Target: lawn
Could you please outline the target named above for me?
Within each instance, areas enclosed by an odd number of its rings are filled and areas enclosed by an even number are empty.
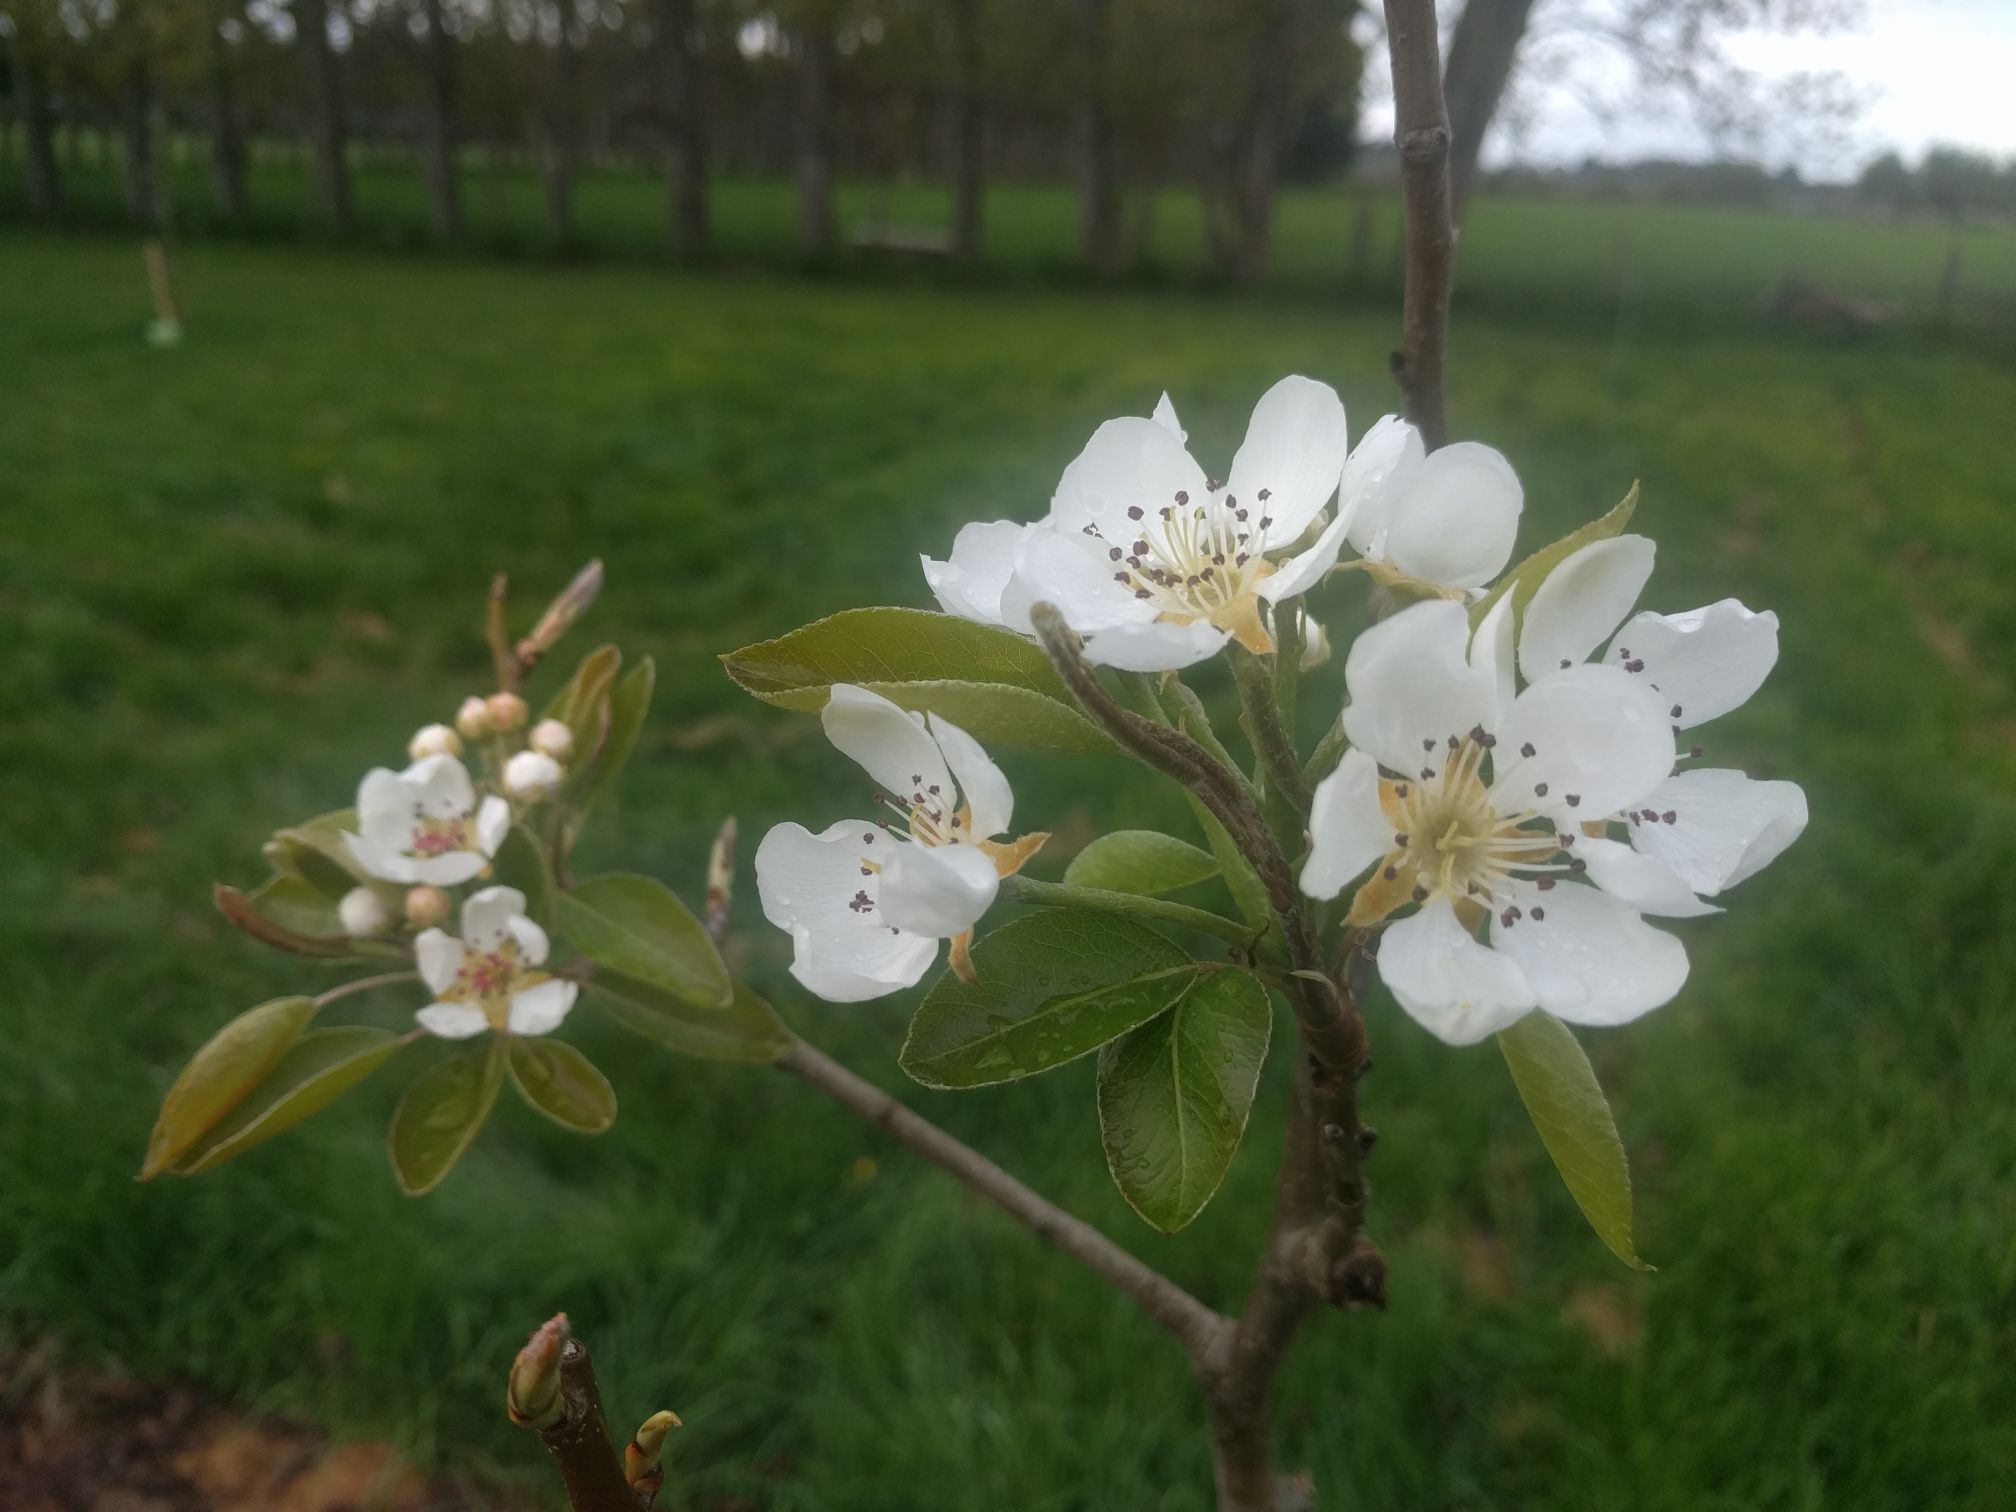
[[[499,1409],[504,1365],[530,1325],[563,1306],[591,1340],[626,1417],[668,1404],[684,1416],[665,1505],[715,1509],[1204,1508],[1209,1468],[1190,1383],[1153,1325],[999,1216],[793,1081],[645,1052],[585,1007],[567,1032],[612,1072],[624,1111],[609,1136],[584,1142],[506,1106],[450,1183],[423,1202],[397,1195],[382,1150],[389,1084],[205,1179],[132,1181],[159,1092],[213,1025],[318,975],[236,937],[207,907],[211,880],[257,881],[259,843],[275,825],[347,802],[359,774],[484,683],[480,585],[500,565],[533,594],[600,554],[611,575],[592,630],[659,661],[658,717],[584,860],[698,882],[718,817],[825,825],[866,796],[811,720],[753,704],[721,676],[714,654],[851,604],[926,602],[915,559],[969,518],[1032,514],[1094,423],[1173,392],[1202,456],[1228,458],[1253,397],[1287,370],[1337,382],[1359,431],[1383,410],[1396,318],[1385,304],[663,273],[192,244],[179,260],[190,337],[169,352],[141,345],[146,295],[130,242],[0,235],[0,772],[0,947],[6,1090],[0,1097],[0,1329],[401,1444],[426,1461],[544,1476]],[[1604,319],[1556,328],[1508,300],[1462,312],[1452,362],[1456,428],[1505,448],[1526,479],[1530,546],[1645,487],[1639,525],[1662,543],[1652,603],[1676,609],[1732,593],[1784,616],[1783,663],[1764,696],[1709,731],[1713,758],[1806,784],[1815,818],[1802,843],[1686,935],[1695,975],[1681,1000],[1630,1029],[1585,1036],[1632,1150],[1649,1276],[1624,1272],[1588,1233],[1535,1140],[1493,1050],[1450,1051],[1374,999],[1375,1235],[1394,1262],[1391,1312],[1316,1319],[1279,1389],[1282,1461],[1314,1470],[1326,1508],[1995,1508],[2016,1476],[2016,1032],[2015,376],[2006,358],[1897,331],[1850,343],[1728,319],[1657,334]],[[744,900],[742,962],[796,1026],[1220,1304],[1244,1290],[1279,1137],[1277,1084],[1215,1204],[1181,1237],[1157,1239],[1123,1206],[1100,1161],[1087,1063],[996,1093],[906,1090],[893,1063],[908,1003],[830,1008],[789,988],[778,943]],[[1020,817],[1073,841],[1128,823],[1187,829],[1180,801],[1117,763],[1011,753]],[[1729,223],[1736,261],[1771,262],[1771,223]],[[1340,580],[1318,612],[1352,623],[1360,590]],[[1304,704],[1340,695],[1333,663]]]

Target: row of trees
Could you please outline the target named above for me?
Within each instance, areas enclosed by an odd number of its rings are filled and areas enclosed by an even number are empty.
[[[1865,167],[1856,186],[1858,197],[1865,203],[1900,213],[1932,213],[1956,219],[1971,216],[2016,217],[2016,157],[1998,161],[1993,155],[1951,147],[1935,147],[1928,150],[1914,168],[1895,152],[1882,154]]]

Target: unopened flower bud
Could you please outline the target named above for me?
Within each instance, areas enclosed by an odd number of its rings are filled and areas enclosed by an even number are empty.
[[[563,764],[571,759],[574,751],[574,737],[571,728],[562,721],[550,718],[541,721],[530,731],[529,742],[533,750],[546,755]]]
[[[341,899],[338,906],[339,918],[346,933],[354,938],[370,938],[382,935],[391,927],[392,913],[377,891],[360,886],[349,891]]]
[[[487,700],[479,696],[471,695],[465,699],[458,710],[455,723],[462,736],[473,740],[485,738],[493,733],[493,724]]]
[[[660,1410],[641,1425],[625,1450],[625,1478],[634,1489],[654,1491],[663,1477],[658,1467],[666,1439],[673,1429],[683,1426],[678,1416],[669,1410]]]
[[[529,716],[529,709],[524,699],[515,693],[499,692],[490,695],[486,701],[486,709],[494,731],[501,733],[509,733],[522,728]]]
[[[537,751],[524,751],[513,755],[505,765],[503,776],[504,787],[511,796],[527,802],[536,802],[550,796],[563,780],[565,773],[561,765],[550,756]]]
[[[507,1388],[507,1412],[515,1424],[541,1431],[552,1427],[564,1417],[559,1364],[561,1352],[569,1334],[565,1313],[559,1314],[535,1331],[514,1360]]]
[[[439,887],[423,884],[410,889],[406,895],[404,906],[407,921],[414,929],[423,929],[440,925],[450,916],[452,903],[448,895]]]
[[[415,733],[409,742],[408,750],[410,758],[415,761],[437,755],[459,756],[463,749],[462,740],[455,730],[444,724],[436,723],[425,726]]]

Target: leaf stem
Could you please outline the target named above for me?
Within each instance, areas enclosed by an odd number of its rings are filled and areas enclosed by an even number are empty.
[[[1277,680],[1267,661],[1234,642],[1227,649],[1241,699],[1243,724],[1271,793],[1285,805],[1296,833],[1282,837],[1290,844],[1300,844],[1300,826],[1307,821],[1311,797],[1303,776],[1301,763],[1277,699]]]
[[[1208,910],[1152,896],[1041,881],[1018,875],[1001,880],[1000,895],[1005,901],[1040,906],[1083,909],[1163,922],[1214,935],[1244,950],[1251,950],[1258,938],[1254,929]]]
[[[314,1000],[317,1009],[351,996],[360,994],[385,986],[418,981],[420,977],[416,971],[401,971],[376,975],[341,984],[318,995]]]

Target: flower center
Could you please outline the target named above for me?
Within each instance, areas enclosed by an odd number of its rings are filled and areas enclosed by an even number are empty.
[[[1449,737],[1449,758],[1438,773],[1425,768],[1421,778],[1391,783],[1386,802],[1388,818],[1396,824],[1395,847],[1415,881],[1414,901],[1469,899],[1493,908],[1508,899],[1510,879],[1517,873],[1553,872],[1564,868],[1550,863],[1564,842],[1534,810],[1502,811],[1480,772],[1497,741],[1479,728],[1466,737]]]
[[[466,816],[449,817],[431,816],[421,813],[416,816],[412,827],[407,855],[429,858],[469,849]]]
[[[467,952],[454,984],[440,996],[444,1001],[471,1001],[482,1009],[494,1029],[502,1031],[508,1026],[510,1003],[516,994],[549,978],[549,974],[521,966],[517,940],[508,938],[488,952]]]
[[[1179,490],[1151,521],[1145,508],[1133,505],[1127,512],[1139,529],[1125,542],[1109,542],[1097,526],[1087,525],[1083,532],[1106,544],[1115,581],[1174,621],[1217,620],[1274,568],[1264,557],[1273,520],[1263,512],[1271,491],[1262,488],[1253,504],[1242,503],[1233,495],[1213,493],[1204,503],[1193,502],[1187,490]]]

